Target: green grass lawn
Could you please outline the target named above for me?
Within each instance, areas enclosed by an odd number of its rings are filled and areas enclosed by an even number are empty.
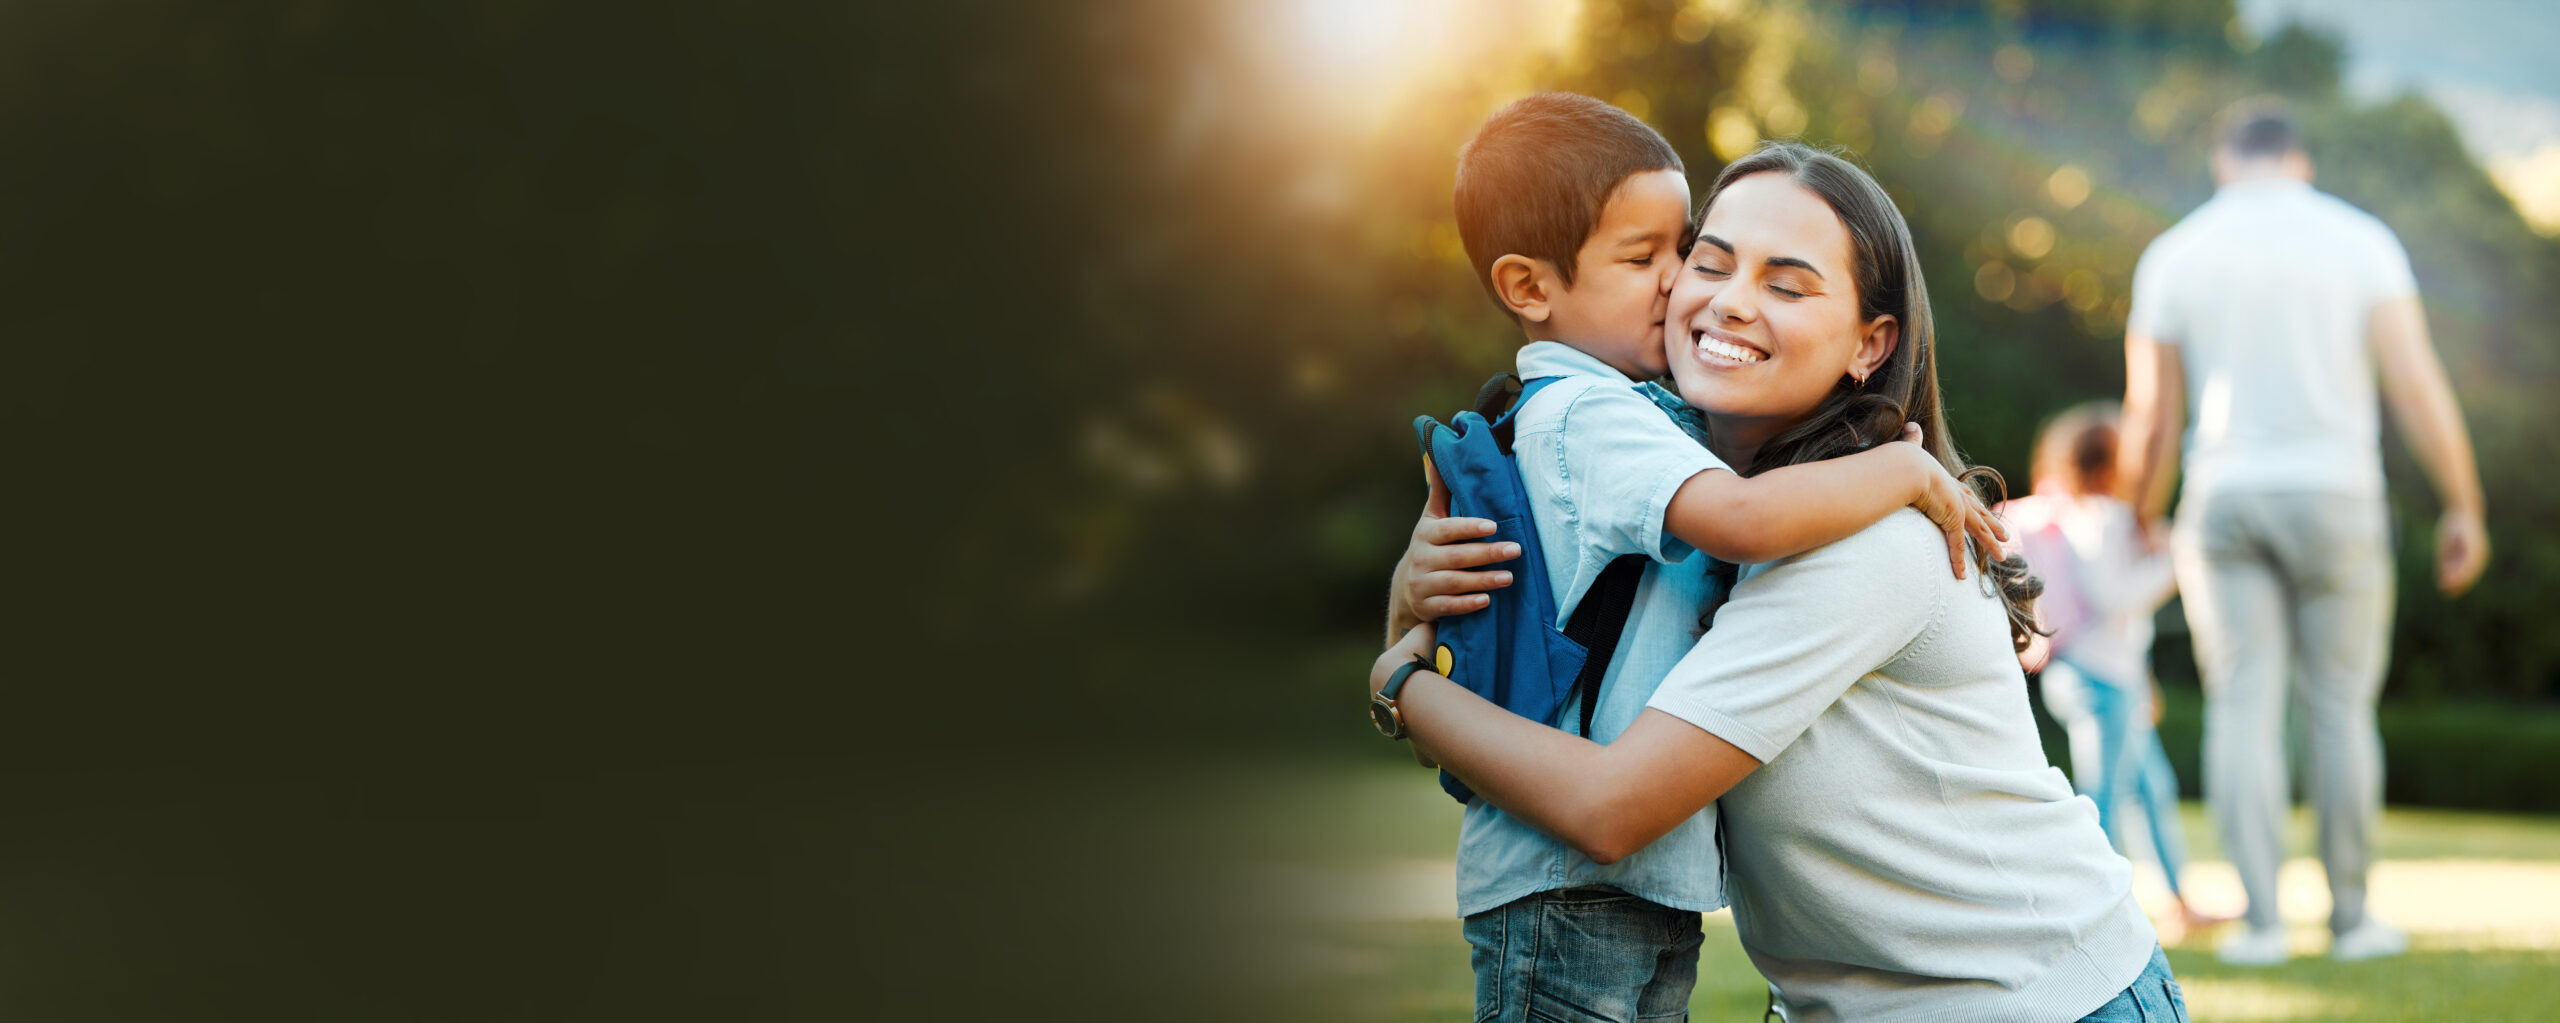
[[[2396,959],[2343,965],[2314,954],[2273,970],[2224,968],[2202,940],[2170,953],[2195,1020],[2543,1020],[2560,1015],[2560,949],[2457,951],[2427,947]],[[1205,830],[1215,855],[1305,867],[1321,878],[1354,875],[1366,865],[1446,861],[1454,846],[1459,807],[1437,791],[1428,773],[1382,758],[1315,761],[1260,771],[1234,789],[1256,793],[1218,812]],[[1467,951],[1455,919],[1324,919],[1316,912],[1278,936],[1299,950],[1288,968],[1267,973],[1275,998],[1309,1017],[1363,1022],[1466,1019],[1473,997]],[[2379,853],[2384,859],[2506,859],[2560,862],[2560,817],[2394,808],[2385,814]],[[1759,1020],[1766,988],[1738,944],[1728,918],[1710,916],[1692,1013],[1701,1020]],[[2219,857],[2208,819],[2191,803],[2183,815],[2197,858]],[[2309,855],[2312,841],[2307,819],[2297,816],[2289,840],[2296,854]]]

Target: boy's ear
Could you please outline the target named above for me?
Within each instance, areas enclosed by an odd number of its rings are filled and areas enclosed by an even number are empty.
[[[1496,260],[1489,271],[1494,292],[1505,307],[1525,321],[1542,323],[1550,317],[1550,290],[1557,285],[1552,269],[1545,261],[1516,254],[1507,254]]]
[[[1858,349],[1853,359],[1852,367],[1858,377],[1863,379],[1871,375],[1888,360],[1898,346],[1900,330],[1898,320],[1890,315],[1883,315],[1870,322],[1863,331]]]

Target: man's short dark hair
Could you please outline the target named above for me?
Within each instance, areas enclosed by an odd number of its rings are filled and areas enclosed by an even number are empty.
[[[1499,257],[1514,254],[1550,261],[1567,285],[1572,283],[1576,257],[1617,187],[1631,176],[1664,169],[1685,171],[1678,155],[1659,133],[1619,108],[1590,97],[1566,93],[1543,93],[1517,100],[1493,114],[1459,153],[1455,190],[1455,210],[1460,235],[1480,285],[1493,292],[1489,269]]]
[[[2246,160],[2274,158],[2305,151],[2299,127],[2282,102],[2271,98],[2252,98],[2233,104],[2220,116],[2217,134],[2219,147],[2238,158]]]

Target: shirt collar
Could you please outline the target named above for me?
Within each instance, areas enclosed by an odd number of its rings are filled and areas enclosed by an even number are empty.
[[[1631,384],[1636,383],[1617,370],[1593,356],[1558,341],[1537,341],[1521,347],[1516,359],[1517,374],[1524,381],[1553,376],[1591,375]]]
[[[2310,183],[2289,177],[2271,176],[2237,181],[2222,185],[2217,188],[2216,197],[2251,197],[2295,194],[2312,190]]]

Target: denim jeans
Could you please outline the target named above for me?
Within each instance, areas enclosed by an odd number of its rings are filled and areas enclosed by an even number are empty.
[[[2151,703],[2141,681],[2107,679],[2063,657],[2062,661],[2084,680],[2085,698],[2099,736],[2099,755],[2091,778],[2075,778],[2075,787],[2092,798],[2109,841],[2121,850],[2128,845],[2122,803],[2127,794],[2138,799],[2153,846],[2173,894],[2183,896],[2180,877],[2187,859],[2183,831],[2177,812],[2178,782],[2151,719]]]
[[[2181,991],[2175,981],[2164,952],[2156,947],[2151,962],[2132,984],[2115,998],[2084,1018],[2080,1023],[2190,1023]]]
[[[1514,1023],[1633,1023],[1637,1021],[1686,1021],[1701,942],[1700,913],[1672,909],[1605,886],[1590,886],[1541,892],[1466,918],[1463,928],[1476,978],[1476,1022]]]

